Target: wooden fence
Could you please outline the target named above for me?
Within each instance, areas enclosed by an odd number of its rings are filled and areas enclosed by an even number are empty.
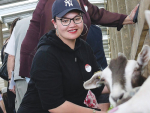
[[[112,59],[117,57],[119,52],[124,53],[127,58],[130,59],[136,59],[138,54],[141,50],[144,44],[150,45],[150,40],[149,31],[148,33],[149,28],[145,18],[145,10],[150,10],[150,0],[108,0],[107,2],[108,5],[107,10],[112,11],[110,12],[115,12],[129,15],[130,13],[134,8],[137,4],[140,4],[138,16],[138,21],[136,24],[132,25],[124,25],[124,27],[119,31],[116,30],[116,28],[109,28],[110,41],[111,57]],[[145,69],[146,74],[144,75],[146,76],[150,74],[150,62],[146,69]]]

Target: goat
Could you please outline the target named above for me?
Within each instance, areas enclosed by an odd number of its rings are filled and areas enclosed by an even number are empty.
[[[150,89],[149,91],[150,83],[150,75],[148,78],[140,88],[138,92],[128,101],[118,106],[110,111],[108,112],[111,113],[134,113],[132,112],[136,113],[134,112],[139,113],[150,113],[150,103],[149,105],[150,99]],[[149,23],[149,29],[150,27],[150,11],[146,10],[145,13],[146,18],[148,25]],[[129,96],[131,96],[130,94]],[[149,33],[150,35],[150,32]]]
[[[108,67],[107,67],[101,72],[99,72],[93,75],[91,79],[85,82],[83,85],[85,89],[92,89],[98,87],[99,87],[103,81],[110,91],[109,102],[115,107],[119,101],[125,98],[125,96],[124,96],[126,92],[132,91],[132,89],[136,87],[141,86],[146,79],[146,78],[142,76],[144,69],[145,66],[147,65],[150,58],[150,47],[146,45],[144,45],[140,53],[138,55],[137,61],[133,60],[127,60],[127,59],[123,54],[119,54],[118,58],[111,60],[111,61]]]
[[[149,76],[142,86],[140,88],[138,92],[128,101],[120,105],[108,112],[109,113],[150,113],[150,103],[149,105],[150,99],[150,89],[149,91],[150,87],[149,89],[150,85],[150,76]]]

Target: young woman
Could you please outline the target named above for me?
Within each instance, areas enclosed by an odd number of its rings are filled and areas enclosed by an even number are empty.
[[[19,75],[23,77],[27,77],[30,78],[30,74],[31,66],[36,50],[37,45],[41,37],[42,36],[50,30],[54,29],[54,27],[50,20],[52,19],[51,10],[52,5],[55,0],[39,0],[39,1],[34,12],[33,13],[32,19],[28,31],[27,29],[27,33],[23,41],[21,46],[20,59],[20,70]],[[90,3],[89,0],[77,0],[79,3],[82,9],[85,13],[83,16],[83,22],[85,23],[84,28],[81,36],[79,37],[81,38],[85,40],[86,40],[89,29],[91,25],[91,23],[98,25],[100,25],[110,27],[116,27],[118,31],[119,30],[123,27],[124,24],[132,24],[133,22],[132,20],[134,16],[137,9],[137,7],[131,12],[130,17],[126,15],[116,13],[112,13],[102,8],[99,9],[98,7]],[[106,107],[107,108],[109,107],[109,103]],[[103,101],[98,101],[101,103],[103,103]],[[68,0],[62,0],[65,1],[70,1]],[[86,24],[87,27],[85,27]],[[108,96],[104,97],[105,98]]]
[[[55,0],[52,10],[52,22],[56,30],[52,30],[41,38],[38,45],[38,49],[35,56],[32,64],[31,73],[31,79],[28,86],[28,89],[24,97],[19,109],[17,113],[50,113],[48,112],[57,113],[103,113],[105,112],[95,110],[91,108],[87,108],[84,102],[88,91],[83,88],[83,83],[91,77],[95,72],[100,70],[99,69],[92,51],[89,45],[80,38],[84,25],[82,16],[84,12],[81,9],[77,1],[78,0],[72,0],[72,2],[65,2],[62,0]],[[104,86],[104,85],[98,89],[92,90],[96,97],[100,94]]]

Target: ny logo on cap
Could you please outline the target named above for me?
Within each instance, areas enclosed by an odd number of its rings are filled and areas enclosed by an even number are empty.
[[[68,5],[70,6],[68,7],[73,6],[72,1],[73,0],[65,0],[64,3],[65,1],[65,5],[66,7],[68,3]]]

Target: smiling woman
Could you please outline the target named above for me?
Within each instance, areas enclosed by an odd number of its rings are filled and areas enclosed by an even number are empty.
[[[72,49],[74,49],[76,40],[81,34],[83,30],[83,24],[82,15],[79,15],[81,14],[77,12],[79,11],[74,12],[76,11],[72,11],[68,13],[62,18],[60,18],[56,17],[55,21],[54,19],[52,19],[52,23],[53,23],[55,27],[57,32],[56,33],[57,36],[67,45]]]
[[[91,49],[89,45],[80,38],[81,34],[83,30],[83,20],[82,15],[85,13],[81,9],[79,3],[75,0],[69,2],[61,0],[55,0],[52,9],[52,22],[56,30],[52,30],[48,33],[43,36],[40,41],[38,45],[38,49],[34,58],[31,70],[31,78],[27,92],[24,97],[17,113],[37,113],[35,112],[44,113],[49,113],[47,112],[58,113],[62,112],[65,113],[72,113],[70,112],[81,113],[85,112],[88,113],[104,113],[98,109],[95,110],[87,107],[84,103],[88,91],[83,88],[83,82],[89,79],[95,72],[100,70],[96,62],[96,60]],[[101,94],[100,88],[102,91],[103,86],[92,91],[96,97]]]

